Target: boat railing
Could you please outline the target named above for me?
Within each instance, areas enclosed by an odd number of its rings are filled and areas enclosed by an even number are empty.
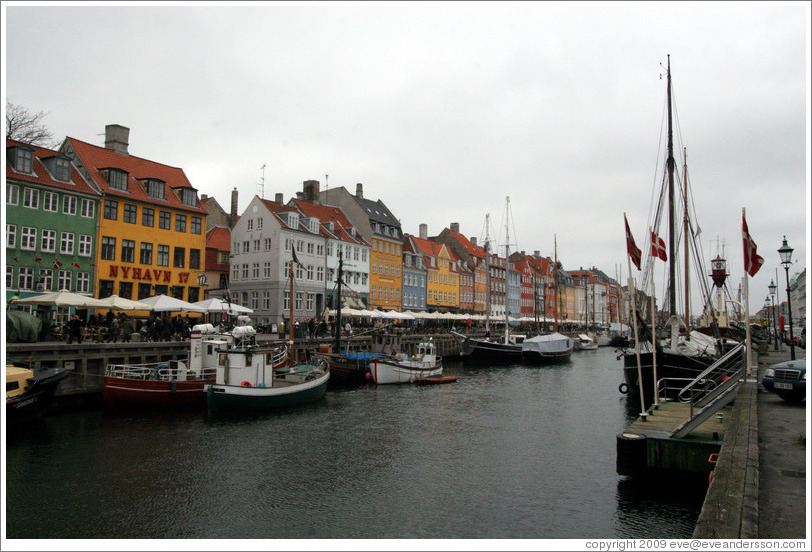
[[[112,364],[108,366],[105,372],[105,376],[118,378],[131,379],[169,381],[181,381],[201,379],[209,379],[214,377],[217,369],[213,367],[205,368],[198,372],[189,370],[183,362],[173,362],[170,363],[162,362],[139,364],[124,364],[120,365]]]
[[[690,402],[690,397],[684,398],[678,393],[684,389],[686,385],[694,381],[694,378],[679,378],[670,377],[659,379],[657,383],[657,393],[661,402],[671,400],[671,397],[677,396],[677,401],[685,403]],[[707,394],[717,387],[717,383],[712,379],[706,378],[697,383],[697,392],[703,394]]]

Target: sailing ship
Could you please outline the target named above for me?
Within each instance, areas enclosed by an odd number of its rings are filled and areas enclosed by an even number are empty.
[[[526,336],[518,334],[511,334],[509,322],[509,311],[506,291],[505,295],[504,334],[500,340],[492,339],[490,335],[491,287],[491,264],[490,241],[487,233],[489,216],[486,214],[486,236],[484,242],[486,270],[486,336],[480,339],[452,331],[452,334],[461,340],[461,355],[464,361],[476,363],[512,363],[521,362],[523,354],[522,343]],[[506,275],[509,268],[510,246],[509,233],[510,211],[510,198],[506,197]]]
[[[219,410],[261,411],[300,405],[320,399],[324,396],[330,376],[329,367],[322,361],[295,363],[293,352],[294,337],[293,310],[293,283],[294,259],[289,262],[290,286],[290,316],[288,353],[288,366],[278,367],[278,348],[257,345],[255,337],[256,331],[251,326],[237,327],[233,332],[235,343],[218,350],[219,358],[215,376],[215,382],[207,385],[206,394],[208,409],[211,414]]]
[[[666,209],[668,213],[667,227],[668,243],[668,298],[665,314],[669,315],[670,339],[666,345],[660,344],[656,328],[652,330],[642,324],[638,347],[642,348],[647,341],[649,348],[639,352],[640,364],[639,369],[636,351],[627,350],[623,353],[625,389],[637,388],[639,382],[638,370],[642,376],[643,397],[653,397],[655,390],[655,372],[657,380],[665,379],[688,382],[692,380],[709,366],[720,356],[721,350],[719,343],[713,338],[709,339],[688,327],[690,317],[688,261],[690,257],[689,247],[697,248],[696,239],[699,233],[693,224],[688,210],[687,165],[683,185],[684,200],[681,207],[676,200],[675,169],[672,116],[672,81],[669,56],[666,72],[667,88],[667,147],[664,176],[651,233],[656,234],[659,230],[661,217]],[[677,211],[679,207],[683,208],[683,236],[685,251],[685,318],[678,317],[676,294]],[[710,295],[706,281],[700,276],[701,291],[707,303]],[[653,262],[649,262],[642,274],[644,285],[648,282],[648,271],[653,270]],[[647,256],[651,260],[651,248],[645,248]],[[699,265],[698,273],[704,276],[705,270]],[[701,263],[702,256],[696,253],[695,258]],[[656,317],[652,307],[652,321]],[[643,319],[638,313],[638,321]],[[625,390],[622,383],[620,389]]]

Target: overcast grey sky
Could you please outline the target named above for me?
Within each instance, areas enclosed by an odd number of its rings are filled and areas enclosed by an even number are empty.
[[[364,184],[365,198],[382,199],[411,234],[426,222],[430,236],[459,221],[463,235],[483,237],[485,214],[490,213],[493,234],[500,235],[506,195],[513,206],[512,248],[553,256],[556,235],[559,258],[567,269],[596,266],[614,278],[617,265],[626,278],[624,211],[639,246],[645,243],[652,192],[660,180],[661,139],[666,89],[662,66],[670,53],[679,136],[677,148],[687,147],[689,176],[707,260],[717,253],[717,238],[724,243],[734,290],[743,277],[741,210],[746,207],[749,228],[766,264],[750,284],[751,312],[760,309],[780,261],[776,252],[785,233],[795,250],[797,272],[808,265],[810,192],[809,161],[810,3],[799,3],[384,3],[287,5],[254,3],[211,6],[20,5],[4,2],[4,93],[11,102],[48,114],[44,122],[58,139],[68,136],[102,145],[105,124],[115,123],[130,127],[130,154],[183,168],[194,187],[229,209],[231,188],[239,189],[241,211],[260,190],[264,163],[264,197],[283,192],[286,202],[309,178],[354,192],[357,181]],[[778,289],[786,287],[781,269]]]

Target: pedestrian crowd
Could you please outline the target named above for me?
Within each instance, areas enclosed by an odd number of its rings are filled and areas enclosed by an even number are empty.
[[[83,327],[87,334],[96,336],[99,341],[115,343],[127,343],[132,341],[132,335],[137,333],[142,341],[182,341],[190,338],[192,328],[197,321],[190,322],[188,315],[184,316],[179,315],[171,316],[153,314],[146,320],[133,318],[123,313],[116,315],[110,310],[106,315],[98,314],[90,315],[87,322],[82,321],[75,313],[64,326],[64,332],[67,344],[83,342]]]

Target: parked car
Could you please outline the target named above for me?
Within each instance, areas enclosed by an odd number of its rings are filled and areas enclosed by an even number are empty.
[[[806,359],[788,361],[776,364],[767,368],[762,378],[762,384],[767,390],[776,394],[783,399],[790,402],[799,402],[805,400],[806,388]]]

